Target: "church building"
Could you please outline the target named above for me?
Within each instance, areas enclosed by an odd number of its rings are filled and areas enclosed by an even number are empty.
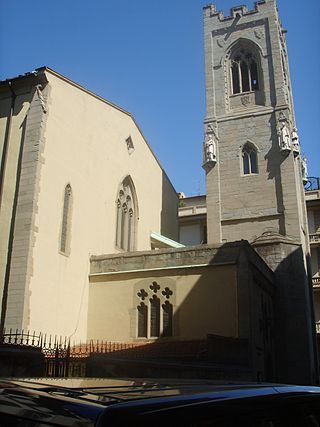
[[[102,340],[133,346],[176,345],[178,358],[187,345],[198,349],[193,355],[198,361],[203,355],[202,344],[207,343],[206,362],[246,366],[254,379],[305,384],[318,381],[317,358],[310,269],[310,247],[302,177],[303,165],[294,114],[285,32],[281,24],[275,0],[260,0],[251,11],[245,6],[233,7],[228,17],[211,5],[204,7],[204,28],[206,95],[206,115],[204,122],[203,165],[206,176],[206,217],[202,211],[200,244],[188,246],[178,242],[178,196],[133,118],[130,114],[50,69],[44,68],[0,83],[1,197],[0,202],[1,246],[0,285],[2,300],[2,327],[34,330],[86,340]]]
[[[29,330],[74,337],[85,341],[87,334],[88,281],[90,255],[95,254],[147,250],[162,243],[163,234],[170,246],[171,239],[177,240],[177,194],[131,114],[110,103],[50,69],[43,68],[0,83],[1,139],[1,208],[0,212],[1,240],[0,288],[3,305],[2,322],[6,329]]]

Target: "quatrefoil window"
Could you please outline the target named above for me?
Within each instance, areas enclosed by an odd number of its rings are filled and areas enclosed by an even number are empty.
[[[143,289],[141,289],[137,294],[137,295],[140,299],[145,300],[145,299],[148,295],[148,293]]]
[[[150,289],[155,293],[157,293],[158,290],[160,290],[160,287],[158,283],[157,282],[153,282],[151,286],[150,284]]]
[[[172,297],[173,293],[167,286],[162,292],[162,295],[167,299],[171,298],[170,297],[171,295]]]

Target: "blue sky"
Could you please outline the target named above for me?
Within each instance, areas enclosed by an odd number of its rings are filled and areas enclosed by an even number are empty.
[[[205,192],[204,172],[201,167],[203,132],[203,120],[205,115],[202,7],[209,1],[191,0],[51,0],[44,1],[0,0],[0,79],[8,78],[46,65],[129,111],[133,114],[176,189],[192,195]],[[309,0],[304,3],[299,0],[277,0],[281,19],[288,32],[287,37],[297,123],[303,150],[309,161],[309,176],[319,176],[320,140],[320,89],[319,81],[320,59],[320,0]],[[254,1],[216,0],[215,5],[227,13],[231,6],[245,3],[252,8]]]

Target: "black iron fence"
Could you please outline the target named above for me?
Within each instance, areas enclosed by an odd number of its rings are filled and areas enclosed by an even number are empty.
[[[146,345],[139,343],[122,343],[94,340],[84,343],[71,343],[70,339],[66,337],[37,334],[35,332],[14,330],[10,329],[3,334],[0,338],[0,349],[2,349],[2,357],[0,353],[0,362],[8,359],[8,348],[10,348],[10,375],[13,375],[15,370],[21,374],[24,362],[25,366],[26,375],[28,375],[30,360],[26,363],[25,353],[30,353],[30,358],[32,358],[31,353],[38,349],[37,355],[41,351],[42,358],[40,363],[38,358],[34,363],[41,364],[37,372],[41,371],[41,375],[48,377],[85,377],[87,373],[90,356],[103,353],[107,356],[114,356],[120,359],[142,359],[145,355]],[[158,352],[158,347],[148,347],[148,351],[149,355],[154,356],[154,350]]]
[[[24,330],[21,331],[17,330],[13,331],[15,330],[10,329],[8,332],[4,331],[4,333],[0,339],[0,343],[3,344],[23,346],[40,347],[42,346],[42,335],[36,335],[35,332],[31,333],[30,331],[25,332]]]
[[[212,340],[186,341],[180,341],[162,340],[154,342],[137,342],[125,343],[102,341],[92,341],[77,344],[71,343],[69,338],[65,338],[15,330],[9,330],[0,337],[0,376],[27,377],[128,377],[158,377],[213,378],[219,379],[228,378],[252,379],[251,368],[235,357],[235,366],[225,363],[221,366],[215,362],[211,368],[208,362],[213,362],[212,358],[217,359],[217,348],[212,352]]]
[[[16,358],[19,363],[19,367],[18,371],[21,372],[21,361],[22,357],[18,357],[22,354],[21,349],[25,353],[36,349],[42,352],[44,362],[41,368],[42,375],[48,377],[67,377],[71,376],[84,377],[86,374],[86,359],[90,354],[90,350],[88,346],[80,345],[70,345],[70,339],[55,336],[55,337],[34,333],[36,332],[14,330],[10,329],[9,331],[5,331],[0,340],[0,345],[5,358],[9,348],[13,359],[12,360]],[[12,366],[9,367],[12,375]],[[28,365],[25,370],[28,371]]]

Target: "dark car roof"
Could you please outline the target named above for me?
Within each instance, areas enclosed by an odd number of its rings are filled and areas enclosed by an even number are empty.
[[[274,401],[278,402],[279,398],[320,396],[320,388],[314,387],[290,386],[274,384],[264,384],[244,383],[226,384],[202,380],[181,380],[111,379],[57,379],[53,380],[47,379],[19,380],[5,380],[0,383],[0,421],[6,416],[11,417],[18,416],[29,422],[34,417],[45,425],[84,426],[92,426],[125,425],[139,423],[143,425],[162,425],[168,422],[168,416],[173,422],[169,425],[188,425],[189,420],[193,417],[202,418],[215,407],[215,413],[218,406],[220,412],[224,407],[228,414],[230,406],[241,404],[242,409],[254,402],[268,402],[274,406]],[[193,423],[189,425],[212,425],[202,424]]]

